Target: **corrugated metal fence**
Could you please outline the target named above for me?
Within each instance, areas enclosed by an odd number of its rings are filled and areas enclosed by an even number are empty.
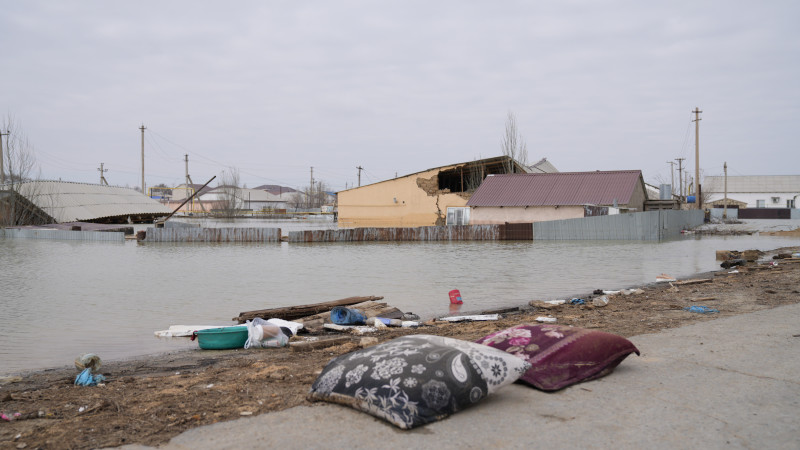
[[[633,213],[542,222],[533,223],[533,240],[657,240],[679,236],[682,230],[698,226],[703,223],[704,212],[696,210],[685,211],[666,210]]]
[[[69,230],[45,229],[0,229],[0,237],[7,238],[38,239],[61,240],[97,241],[110,242],[124,242],[125,238],[124,232],[75,231]]]
[[[145,232],[145,237],[142,241],[147,243],[156,242],[189,242],[212,243],[217,242],[221,243],[244,242],[281,242],[281,228],[184,228],[180,228],[148,228]]]
[[[289,232],[288,237],[289,242],[343,242],[366,241],[445,241],[468,240],[501,240],[500,225],[452,225],[450,226],[436,226],[409,228],[360,228],[329,230],[313,230]]]

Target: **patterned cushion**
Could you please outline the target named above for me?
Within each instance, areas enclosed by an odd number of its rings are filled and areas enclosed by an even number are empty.
[[[442,419],[471,405],[505,385],[512,383],[531,366],[513,355],[478,344],[444,337],[425,335],[410,335],[337,357],[328,364],[313,384],[309,396],[310,400],[323,400],[347,405],[387,421],[404,430]]]
[[[575,327],[556,325],[535,325],[523,324],[488,335],[476,342],[499,349],[518,356],[531,364],[531,368],[519,379],[541,390],[551,391],[561,389],[572,384],[598,378],[608,374],[631,353],[639,354],[638,349],[629,341],[623,337],[608,333]]]

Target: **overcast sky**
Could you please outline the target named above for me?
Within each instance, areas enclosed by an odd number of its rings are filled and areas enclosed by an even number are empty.
[[[0,114],[11,116],[33,145],[44,178],[97,183],[101,161],[110,184],[140,186],[141,124],[145,125],[145,166],[147,186],[184,182],[184,154],[189,154],[189,172],[197,184],[234,167],[249,188],[262,184],[308,185],[312,165],[315,177],[338,191],[357,182],[357,166],[363,166],[362,185],[447,164],[500,155],[506,116],[512,111],[527,145],[530,163],[545,157],[561,171],[642,169],[647,182],[670,181],[669,161],[682,156],[694,172],[694,127],[690,110],[700,107],[700,165],[705,175],[721,175],[726,160],[730,175],[800,174],[800,3],[796,1],[484,1],[139,1],[133,2],[0,0],[0,84]]]

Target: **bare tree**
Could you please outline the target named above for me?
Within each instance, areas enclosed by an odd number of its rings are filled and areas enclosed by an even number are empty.
[[[502,142],[502,154],[510,158],[504,164],[506,173],[515,173],[515,161],[526,167],[528,158],[527,147],[523,137],[518,130],[515,115],[509,111],[506,121],[505,132]]]
[[[292,209],[314,209],[319,208],[328,202],[329,198],[328,192],[330,191],[329,186],[323,181],[316,181],[313,186],[306,186],[291,195],[287,203]]]
[[[2,140],[2,170],[0,170],[0,226],[12,226],[47,223],[51,221],[34,203],[41,204],[45,197],[41,195],[42,183],[38,180],[40,173],[33,147],[22,129],[11,116],[5,116],[0,126],[0,133],[3,133]]]
[[[218,208],[227,216],[234,216],[243,207],[242,190],[240,186],[240,178],[238,169],[234,168],[229,168],[228,170],[224,170],[222,175],[221,184],[218,188],[220,192],[219,204]]]

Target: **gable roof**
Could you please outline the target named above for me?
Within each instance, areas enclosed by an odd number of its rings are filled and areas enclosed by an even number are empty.
[[[773,175],[771,176],[728,176],[727,185],[728,193],[800,193],[800,175]],[[724,193],[724,176],[706,176],[703,181],[702,189],[704,193]]]
[[[293,188],[285,186],[280,185],[269,184],[261,185],[252,189],[262,190],[266,191],[274,195],[279,195],[286,194],[294,192],[297,192],[297,190]]]
[[[637,170],[621,171],[571,172],[549,173],[509,174],[488,176],[468,201],[467,206],[514,206],[599,205],[611,205],[616,201],[619,205],[629,204],[638,183],[642,183],[641,171]]]

